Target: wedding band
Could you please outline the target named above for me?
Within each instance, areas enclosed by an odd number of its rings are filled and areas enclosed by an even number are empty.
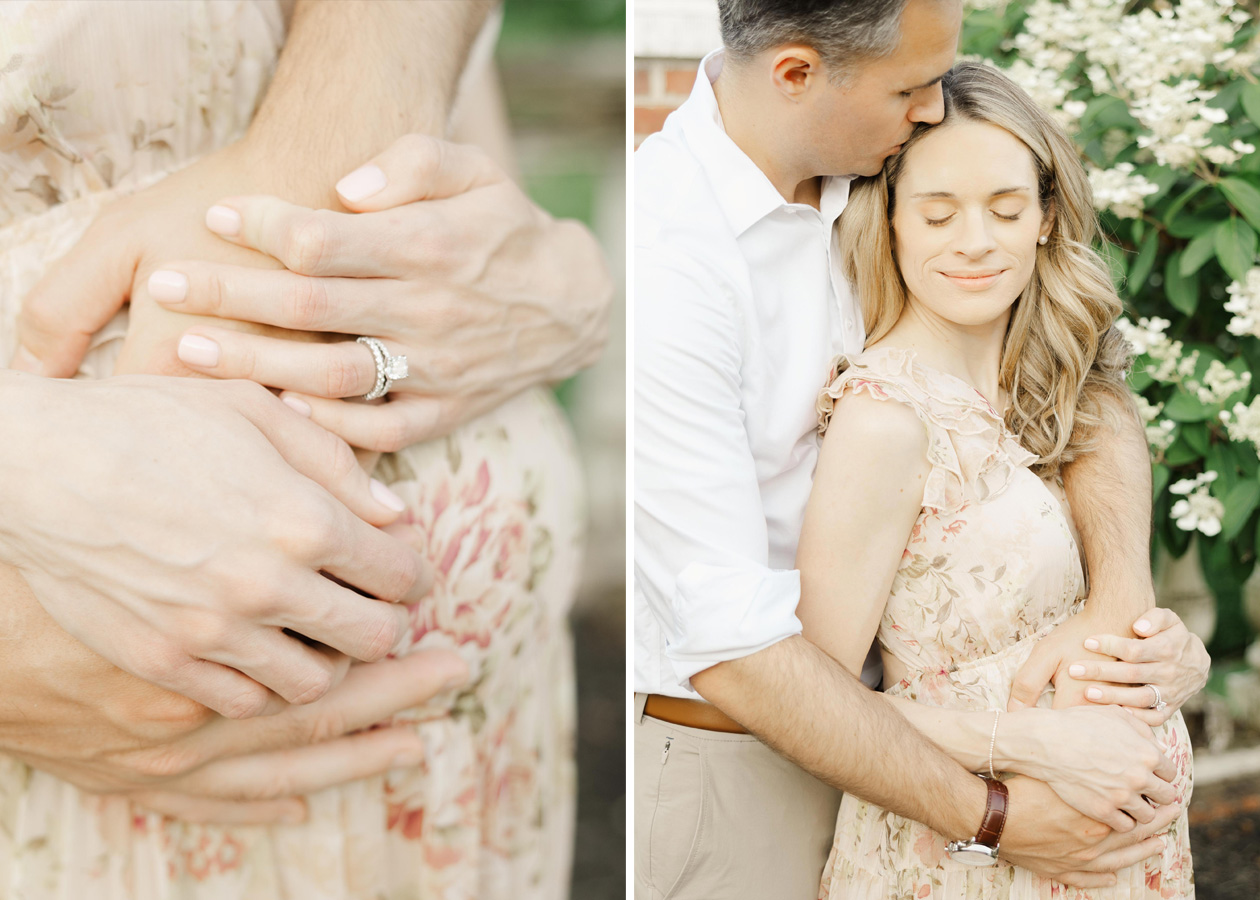
[[[1146,684],[1154,693],[1155,697],[1154,702],[1147,707],[1161,712],[1166,709],[1167,703],[1162,699],[1162,695],[1158,687],[1154,684]]]
[[[376,368],[376,381],[371,391],[364,395],[363,400],[374,400],[385,395],[391,388],[394,382],[407,378],[409,374],[408,360],[406,356],[391,356],[383,343],[377,338],[366,336],[357,337],[357,342],[366,345],[372,353]]]

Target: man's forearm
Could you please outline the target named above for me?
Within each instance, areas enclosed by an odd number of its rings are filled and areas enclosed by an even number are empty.
[[[495,3],[476,0],[376,0],[372,2],[328,2],[324,0],[299,0],[274,79],[245,139],[257,159],[294,175],[291,201],[323,206],[337,206],[332,186],[339,178],[402,135],[411,131],[442,136],[470,45]]]
[[[1141,424],[1129,408],[1116,397],[1106,396],[1100,399],[1110,414],[1097,446],[1064,468],[1064,482],[1072,513],[1079,531],[1088,566],[1091,598],[1087,609],[1130,636],[1129,625],[1154,603],[1149,553],[1151,510],[1151,474],[1149,452]]]
[[[693,676],[692,683],[702,695],[786,757],[829,784],[926,825],[951,839],[966,839],[976,834],[984,814],[986,790],[982,782],[950,759],[838,663],[804,638],[796,635],[748,657],[724,662]]]

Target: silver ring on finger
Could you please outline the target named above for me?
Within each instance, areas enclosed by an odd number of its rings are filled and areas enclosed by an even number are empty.
[[[391,356],[382,341],[374,337],[362,336],[357,338],[357,342],[366,345],[373,354],[376,371],[376,380],[374,386],[362,399],[367,400],[375,400],[385,395],[395,383],[408,377],[409,373],[408,359],[405,355]]]
[[[1145,685],[1154,692],[1154,701],[1147,708],[1153,709],[1162,713],[1167,707],[1167,703],[1163,700],[1162,695],[1157,685],[1152,683]]]

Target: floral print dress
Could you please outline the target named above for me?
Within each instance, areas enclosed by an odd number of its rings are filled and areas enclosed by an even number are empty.
[[[413,608],[410,648],[453,648],[469,662],[474,676],[466,689],[400,715],[425,741],[427,758],[422,766],[333,788],[308,797],[309,821],[297,826],[233,827],[191,825],[138,810],[122,797],[88,795],[52,776],[0,755],[0,896],[9,900],[419,900],[548,900],[567,896],[574,812],[572,655],[566,620],[579,572],[583,516],[581,477],[569,428],[549,392],[536,389],[442,439],[383,457],[375,473],[408,503],[405,517],[423,531],[438,580],[433,595]],[[177,2],[12,0],[0,5],[0,364],[16,349],[15,323],[22,298],[112,198],[137,190],[242,135],[266,89],[284,39],[284,21],[275,0],[181,0]],[[103,377],[111,372],[128,325],[124,312],[97,335],[79,377]]]
[[[838,362],[834,379],[818,400],[822,427],[845,394],[864,392],[876,399],[907,404],[919,417],[928,433],[930,473],[925,483],[922,508],[900,562],[877,634],[882,653],[903,665],[908,674],[886,692],[935,707],[980,710],[1005,710],[1013,677],[1038,640],[1080,609],[1085,585],[1080,556],[1063,503],[1028,467],[1037,458],[1022,448],[987,401],[966,382],[918,363],[912,351],[881,347]],[[1118,885],[1105,889],[1074,889],[1009,864],[979,868],[955,862],[945,852],[946,839],[923,825],[846,794],[839,811],[835,836],[819,893],[830,900],[976,900],[982,898],[1125,900],[1194,897],[1186,812],[1169,828],[1162,855],[1118,872]],[[1179,771],[1175,782],[1180,799],[1188,803],[1192,785],[1190,742],[1180,712],[1156,732]],[[1048,707],[1052,693],[1047,691],[1040,704]]]

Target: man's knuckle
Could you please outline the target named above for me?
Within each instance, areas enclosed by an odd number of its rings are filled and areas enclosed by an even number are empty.
[[[331,689],[333,685],[333,674],[331,670],[326,668],[317,668],[304,678],[296,687],[290,702],[295,705],[304,705],[318,700],[326,695]]]
[[[363,650],[363,662],[374,662],[383,659],[395,646],[402,634],[402,629],[399,621],[393,614],[380,617],[377,621],[367,625],[367,631],[362,642]]]

